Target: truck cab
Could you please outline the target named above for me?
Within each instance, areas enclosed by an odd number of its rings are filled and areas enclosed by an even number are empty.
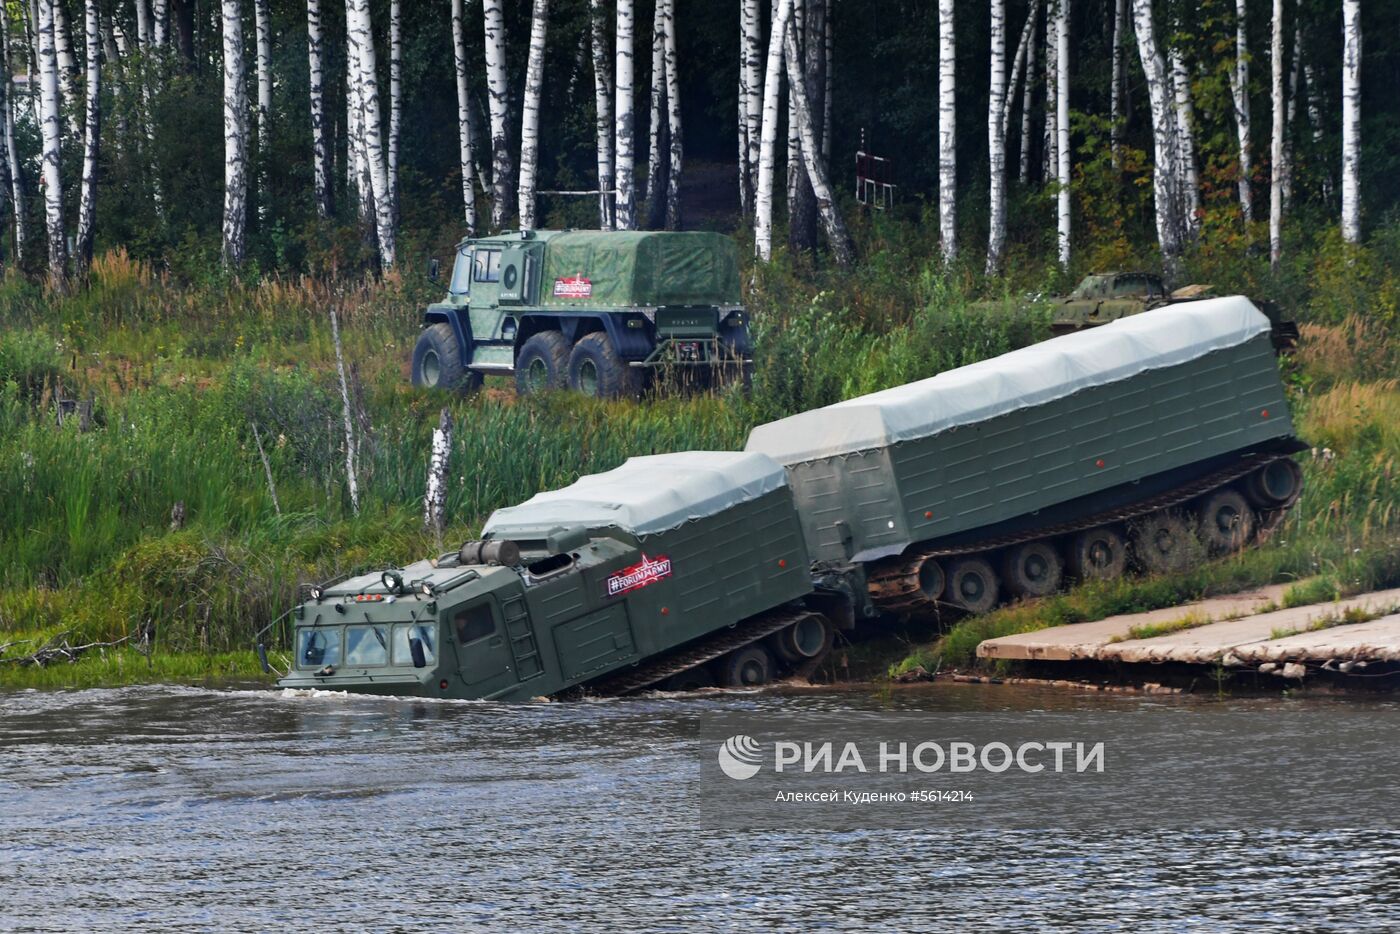
[[[446,297],[427,307],[412,358],[412,378],[415,386],[470,391],[480,387],[486,375],[510,375],[520,394],[567,389],[594,396],[617,397],[638,394],[662,371],[684,372],[692,382],[710,386],[751,377],[752,367],[747,314],[740,301],[737,249],[728,237],[700,232],[581,231],[522,231],[461,241],[456,251]]]

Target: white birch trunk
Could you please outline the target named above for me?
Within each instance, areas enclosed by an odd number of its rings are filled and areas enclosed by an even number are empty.
[[[53,5],[55,50],[62,104],[76,110],[77,93],[76,88],[76,77],[78,69],[70,37],[70,29],[65,9],[62,0],[54,0]]]
[[[1250,56],[1248,46],[1247,14],[1248,0],[1236,0],[1236,33],[1235,66],[1231,74],[1231,84],[1238,143],[1238,193],[1242,214],[1246,222],[1253,220],[1252,172],[1253,168],[1249,90],[1250,70]]]
[[[492,225],[495,232],[505,228],[510,214],[513,169],[507,134],[508,102],[509,90],[506,67],[506,37],[502,0],[483,0],[485,52],[489,105],[493,188]]]
[[[760,261],[769,262],[772,256],[774,166],[779,117],[778,109],[784,53],[784,31],[787,27],[791,11],[791,0],[778,0],[778,5],[771,24],[764,85],[760,147],[755,196],[755,252]]]
[[[599,203],[600,227],[608,231],[615,228],[613,108],[613,83],[610,63],[605,0],[590,0],[591,44],[595,92],[595,128],[600,199]]]
[[[790,100],[795,104],[794,111],[800,142],[800,153],[805,166],[807,178],[812,187],[818,213],[837,265],[848,266],[854,260],[850,239],[835,202],[835,197],[820,156],[820,143],[814,130],[812,113],[806,90],[806,83],[803,71],[803,55],[796,41],[796,25],[789,12],[782,29]],[[778,33],[779,29],[775,24],[773,32]],[[789,0],[782,0],[786,6]]]
[[[396,261],[395,233],[380,118],[377,70],[369,0],[347,0],[347,36],[350,49],[349,61],[357,84],[365,154],[373,197],[380,262],[384,268],[392,267]]]
[[[345,168],[347,189],[353,189],[356,196],[357,214],[367,240],[372,242],[375,237],[375,215],[372,188],[364,137],[363,103],[360,94],[360,86],[354,75],[353,61],[348,61],[345,73],[345,82],[347,158]]]
[[[397,225],[399,214],[399,152],[401,132],[402,90],[402,25],[401,0],[391,0],[390,11],[389,50],[390,54],[389,71],[389,127],[386,154],[386,170],[390,213]]]
[[[98,0],[85,0],[86,72],[84,134],[84,155],[82,169],[78,226],[77,249],[81,270],[85,272],[92,262],[95,233],[95,210],[100,132],[101,40]]]
[[[134,0],[136,28],[138,45],[144,50],[149,48],[153,42],[154,36],[148,6],[146,0]]]
[[[1295,15],[1295,29],[1293,39],[1293,52],[1287,82],[1285,127],[1283,198],[1285,214],[1289,211],[1292,203],[1294,142],[1300,86],[1303,51],[1303,28],[1301,15]]]
[[[760,0],[742,0],[742,13],[744,34],[741,69],[744,75],[746,95],[747,138],[747,168],[748,190],[752,193],[756,192],[759,165],[764,104],[762,25]]]
[[[465,35],[463,0],[452,0],[451,17],[458,111],[458,133],[464,213],[464,218],[468,236],[476,236],[477,218],[475,188],[473,182],[473,167],[475,159]]]
[[[1001,121],[1001,135],[1004,146],[1010,138],[1011,117],[1018,91],[1024,81],[1028,82],[1030,78],[1027,68],[1027,60],[1034,46],[1034,28],[1040,0],[1032,0],[1016,49],[1010,74],[1002,100]],[[1003,165],[1007,161],[1004,154]]]
[[[824,61],[823,70],[824,78],[823,113],[821,139],[821,155],[824,164],[829,171],[831,151],[833,95],[834,85],[833,71],[834,57],[834,29],[833,24],[834,0],[818,0],[825,4],[823,49]]]
[[[664,6],[663,0],[655,0],[651,40],[651,60],[648,135],[648,169],[645,186],[638,184],[639,200],[651,202],[648,206],[649,225],[661,214],[657,206],[664,207],[658,197],[664,197],[664,186],[662,176],[665,159],[663,148],[665,144],[664,120],[665,116],[665,91],[664,28],[663,24]]]
[[[310,108],[313,159],[314,193],[317,213],[320,218],[328,218],[331,212],[331,182],[330,149],[327,138],[325,120],[323,39],[320,0],[307,0],[308,50]]]
[[[683,133],[680,98],[675,17],[675,0],[657,0],[666,8],[663,21],[664,37],[664,60],[666,76],[666,92],[669,145],[669,160],[666,182],[666,228],[672,230],[680,230],[681,222],[680,181],[682,176],[684,151],[683,146]]]
[[[617,229],[630,230],[636,228],[634,178],[635,145],[634,122],[634,48],[635,14],[633,0],[617,0],[615,66],[615,151],[616,223]]]
[[[1174,109],[1169,94],[1169,81],[1163,57],[1156,40],[1151,0],[1132,0],[1133,19],[1140,57],[1147,83],[1151,107],[1154,147],[1154,201],[1159,244],[1168,278],[1173,278],[1178,271],[1182,249],[1182,226],[1179,214],[1180,201],[1177,192],[1177,178]]]
[[[1342,172],[1341,189],[1342,197],[1341,224],[1343,239],[1350,243],[1359,243],[1361,237],[1359,187],[1360,140],[1360,76],[1362,45],[1360,14],[1360,0],[1342,0],[1343,27],[1342,108]]]
[[[225,265],[238,266],[244,262],[246,243],[247,156],[247,100],[240,0],[221,0],[223,59],[223,114],[225,145],[225,188],[223,230],[223,258]]]
[[[37,54],[39,69],[42,153],[42,172],[45,199],[50,283],[59,292],[64,288],[67,260],[67,252],[64,225],[60,164],[61,120],[57,59],[54,41],[54,0],[38,0],[37,41]]]
[[[16,263],[24,258],[28,237],[27,221],[25,209],[25,188],[22,167],[15,144],[14,125],[17,117],[13,97],[13,72],[12,68],[9,30],[7,25],[0,25],[0,118],[3,122],[3,134],[9,178],[11,207],[14,221],[14,251]]]
[[[447,468],[452,444],[453,422],[450,410],[444,407],[440,413],[439,425],[433,432],[429,469],[424,500],[424,528],[435,533],[440,537],[445,525],[445,511]]]
[[[1276,269],[1280,263],[1282,250],[1281,231],[1283,208],[1283,163],[1285,104],[1284,97],[1283,0],[1273,0],[1272,13],[1270,53],[1271,65],[1271,94],[1272,112],[1270,162],[1270,265]]]
[[[169,0],[152,0],[152,37],[154,45],[157,49],[165,48],[169,41]]]
[[[957,256],[956,225],[956,90],[954,0],[939,0],[938,7],[939,40],[938,121],[938,204],[942,255],[945,261],[951,261]]]
[[[749,29],[749,16],[750,12],[747,0],[741,0],[740,9],[740,29],[739,42],[740,58],[738,72],[737,107],[737,142],[738,146],[737,161],[740,204],[742,217],[749,216],[751,209],[751,175],[748,156],[749,145],[747,72],[744,66],[747,51],[746,42]]]
[[[1071,234],[1071,161],[1069,114],[1069,16],[1070,0],[1056,0],[1057,71],[1056,90],[1057,114],[1056,122],[1057,136],[1057,223],[1059,261],[1062,268],[1068,269],[1070,262]]]
[[[271,143],[272,86],[271,63],[271,29],[269,0],[254,0],[254,16],[256,51],[257,111],[257,213],[261,225],[266,223],[269,208],[268,177]]]
[[[1045,112],[1042,180],[1047,183],[1058,174],[1058,157],[1057,153],[1058,139],[1057,122],[1058,116],[1057,82],[1058,78],[1058,42],[1056,35],[1058,23],[1055,11],[1055,0],[1047,0],[1045,54]]]
[[[539,141],[538,137],[540,98],[542,91],[544,63],[549,7],[549,0],[533,0],[532,19],[522,116],[519,189],[519,210],[520,224],[523,229],[532,229],[535,225],[535,196]]]
[[[1110,105],[1110,144],[1114,168],[1121,168],[1122,161],[1121,156],[1123,129],[1123,115],[1122,110],[1125,58],[1123,32],[1127,13],[1127,0],[1114,0],[1114,16],[1112,36],[1112,51]]]
[[[797,122],[796,107],[789,87],[787,102],[787,155],[785,164],[786,184],[786,201],[790,226],[794,217],[799,196],[798,191],[802,178],[802,162],[801,143]],[[789,27],[801,55],[805,30],[804,16],[805,18],[804,0],[792,0],[792,10]]]
[[[348,491],[354,515],[358,516],[360,511],[357,471],[357,446],[354,431],[353,407],[351,402],[336,311],[332,307],[330,314],[333,342],[336,360],[339,386],[343,405],[343,420],[345,436],[346,469]]]
[[[1020,153],[1018,172],[1019,181],[1023,186],[1028,184],[1030,179],[1030,160],[1032,148],[1033,114],[1035,79],[1037,72],[1037,50],[1039,45],[1037,31],[1037,22],[1039,14],[1039,6],[1034,4],[1028,16],[1027,29],[1030,33],[1030,41],[1028,45],[1022,99]]]
[[[1005,238],[1006,193],[1005,188],[1005,102],[1007,98],[1006,75],[1006,17],[1005,0],[990,0],[990,63],[988,119],[989,197],[989,233],[986,266],[987,275],[994,275],[1000,268]]]
[[[1190,94],[1190,78],[1181,50],[1173,45],[1168,52],[1171,71],[1178,146],[1178,164],[1181,170],[1180,191],[1182,198],[1182,213],[1187,235],[1194,237],[1199,230],[1200,220],[1200,189],[1196,158],[1194,131],[1194,109]]]

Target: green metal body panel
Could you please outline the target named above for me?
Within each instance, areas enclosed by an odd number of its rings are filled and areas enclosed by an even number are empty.
[[[405,583],[423,579],[442,585],[470,569],[479,575],[431,597],[415,590],[388,602],[355,602],[356,595],[386,592],[365,578],[353,580],[298,608],[297,627],[320,626],[330,633],[349,625],[425,622],[437,626],[440,640],[434,663],[420,670],[400,663],[375,666],[339,664],[332,673],[318,674],[319,665],[302,663],[280,682],[283,687],[458,698],[521,700],[557,693],[627,667],[810,594],[809,558],[789,488],[785,487],[665,532],[638,538],[615,529],[590,530],[584,544],[553,559],[564,565],[550,572],[540,566],[549,560],[544,544],[553,529],[541,529],[539,541],[522,541],[524,567],[431,568],[421,563],[402,570]],[[645,561],[670,563],[648,583],[618,591],[608,582]],[[482,606],[490,610],[493,627],[463,643],[455,619]]]
[[[980,529],[1224,455],[1292,437],[1293,427],[1269,335],[1263,334],[1247,342],[1176,366],[1155,369],[971,425],[880,448],[789,465],[788,471],[813,559],[826,562],[867,561],[901,553],[906,547]]]

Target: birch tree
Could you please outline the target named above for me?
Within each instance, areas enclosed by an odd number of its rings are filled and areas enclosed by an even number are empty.
[[[13,76],[9,30],[7,22],[0,22],[0,119],[3,123],[3,138],[8,174],[10,200],[14,223],[14,253],[16,261],[22,261],[28,240],[28,231],[25,204],[26,197],[23,170],[15,143],[14,127],[16,119],[13,95]]]
[[[247,102],[241,10],[239,0],[221,0],[223,59],[223,115],[225,146],[225,187],[223,229],[223,260],[226,266],[239,266],[244,262],[246,243],[247,156]]]
[[[1045,55],[1045,106],[1043,136],[1043,163],[1042,180],[1047,183],[1057,175],[1058,159],[1057,149],[1058,145],[1058,99],[1057,95],[1059,70],[1057,65],[1058,43],[1056,36],[1058,21],[1055,10],[1055,0],[1047,0]]]
[[[1124,117],[1122,112],[1125,58],[1123,33],[1127,14],[1127,0],[1114,0],[1114,15],[1112,37],[1112,51],[1110,97],[1110,144],[1114,168],[1121,168],[1122,163],[1121,154],[1124,125]]]
[[[60,165],[61,127],[61,110],[57,59],[54,36],[54,0],[38,0],[37,43],[42,149],[42,173],[45,199],[50,283],[57,291],[64,289],[67,258]]]
[[[1182,203],[1181,210],[1186,233],[1193,238],[1198,231],[1200,222],[1200,184],[1196,162],[1194,118],[1194,109],[1190,93],[1190,78],[1183,54],[1178,45],[1173,42],[1167,54],[1170,67],[1176,131],[1178,165],[1181,172],[1179,180]]]
[[[764,262],[770,261],[772,256],[774,161],[779,119],[778,102],[784,55],[784,34],[791,13],[791,0],[779,0],[771,23],[764,82],[758,168],[756,179],[754,221],[755,229],[755,249],[757,257]]]
[[[497,231],[504,229],[507,223],[512,202],[511,181],[514,174],[507,133],[508,105],[509,89],[506,68],[506,36],[502,0],[483,0],[486,71],[487,77],[492,157],[493,200],[492,209],[492,227]]]
[[[595,128],[600,199],[599,206],[601,229],[610,230],[615,228],[613,108],[614,91],[610,60],[605,0],[590,0],[590,16],[591,46],[595,92]]]
[[[853,252],[850,239],[836,205],[833,191],[820,156],[820,142],[814,130],[813,111],[808,98],[801,51],[796,43],[795,28],[789,7],[788,16],[781,31],[777,25],[772,28],[775,34],[782,32],[787,70],[790,99],[795,105],[796,122],[801,144],[800,150],[807,176],[813,190],[817,207],[835,262],[841,266],[847,266],[853,261]]]
[[[256,58],[257,104],[257,211],[260,222],[266,222],[269,207],[268,184],[268,170],[271,146],[272,81],[271,68],[271,27],[269,7],[269,0],[254,0],[254,14]]]
[[[1038,44],[1036,33],[1039,7],[1034,3],[1028,16],[1027,30],[1031,33],[1026,55],[1025,77],[1022,92],[1021,135],[1018,174],[1019,181],[1023,185],[1028,184],[1030,179],[1030,162],[1032,142],[1034,90],[1037,71],[1036,59]]]
[[[315,205],[319,217],[326,218],[331,215],[331,183],[330,148],[328,144],[325,123],[323,36],[320,0],[307,0],[308,52],[310,109]]]
[[[468,236],[476,236],[477,218],[475,191],[473,180],[473,167],[475,159],[465,35],[463,0],[451,0],[451,27],[453,42],[458,112],[458,134],[465,224]]]
[[[789,92],[787,99],[787,151],[785,164],[785,190],[789,216],[790,245],[792,243],[793,223],[800,211],[798,200],[803,180],[801,145],[797,124],[796,107]],[[792,0],[792,9],[788,29],[792,32],[801,57],[804,40],[805,0]]]
[[[634,48],[635,14],[633,0],[617,0],[616,21],[615,76],[615,145],[615,218],[618,229],[629,230],[636,228],[635,211],[634,170],[635,148],[633,95],[634,89]]]
[[[1362,44],[1360,16],[1360,0],[1342,0],[1343,28],[1342,99],[1342,177],[1341,184],[1342,200],[1341,223],[1343,239],[1350,243],[1360,243],[1360,224],[1359,177],[1360,149],[1360,75]]]
[[[746,125],[745,133],[746,153],[741,166],[745,189],[750,197],[746,214],[754,210],[753,199],[756,193],[756,179],[759,163],[763,114],[763,88],[761,79],[763,63],[762,28],[760,0],[742,0],[742,25],[743,33],[741,69],[744,84]]]
[[[540,99],[542,89],[549,0],[533,0],[532,20],[522,115],[519,192],[519,213],[521,228],[528,229],[535,227],[535,195],[539,140],[538,135]]]
[[[399,215],[398,169],[401,128],[402,94],[402,45],[401,0],[390,0],[389,47],[390,52],[389,85],[390,90],[389,127],[386,161],[389,209],[396,225]]]
[[[1140,57],[1148,88],[1153,129],[1154,173],[1154,204],[1159,245],[1168,277],[1174,277],[1179,268],[1183,242],[1177,181],[1175,129],[1176,125],[1166,66],[1156,39],[1151,0],[1132,0],[1134,26]]]
[[[957,255],[956,228],[956,94],[954,0],[938,0],[939,48],[938,113],[938,203],[942,254],[945,261],[952,261]]]
[[[804,81],[803,89],[815,139],[819,148],[816,154],[825,172],[830,168],[821,149],[825,132],[825,122],[827,84],[825,42],[828,12],[826,0],[805,0],[800,18],[795,4],[792,27],[794,38],[801,37],[799,51]],[[804,167],[806,156],[801,150],[802,140],[800,128],[795,128],[798,143],[797,156],[797,176],[793,185],[795,199],[789,209],[789,244],[794,251],[811,251],[817,247],[819,211],[814,188]],[[797,109],[794,103],[789,110],[795,114]]]
[[[392,267],[396,261],[395,233],[381,126],[376,57],[369,4],[369,0],[346,0],[348,56],[346,69],[353,75],[357,90],[359,116],[373,200],[380,261],[384,268]]]
[[[986,263],[987,275],[994,275],[1000,268],[1005,237],[1005,137],[1004,102],[1007,96],[1005,55],[1006,45],[1005,0],[990,0],[990,60],[988,130],[989,176],[989,236]]]
[[[95,233],[95,216],[101,109],[100,99],[101,83],[101,37],[98,0],[85,0],[86,76],[84,122],[84,146],[78,224],[77,249],[81,270],[86,270],[92,262]]]
[[[1248,0],[1236,0],[1236,32],[1235,65],[1231,73],[1231,86],[1238,143],[1238,193],[1243,217],[1246,222],[1253,220],[1251,121],[1249,91],[1250,69],[1250,57],[1248,47]]]
[[[169,39],[169,0],[153,0],[151,12],[152,16],[152,37],[153,45],[158,49],[162,49],[167,46]]]
[[[134,0],[136,29],[138,33],[136,37],[139,47],[144,50],[149,48],[154,40],[154,33],[150,19],[149,9],[146,0]]]
[[[656,0],[666,9],[663,21],[664,56],[669,146],[665,199],[666,203],[666,229],[677,230],[681,225],[680,183],[683,169],[683,131],[681,115],[675,17],[675,0]]]
[[[1282,249],[1281,236],[1283,205],[1284,100],[1283,35],[1283,0],[1273,0],[1270,44],[1272,117],[1270,159],[1270,265],[1276,270],[1280,262]]]
[[[1068,268],[1070,261],[1071,231],[1071,204],[1070,200],[1071,162],[1069,115],[1069,14],[1070,0],[1056,0],[1053,11],[1056,19],[1056,62],[1057,68],[1056,89],[1057,173],[1057,223],[1059,261],[1062,268]]]
[[[648,131],[648,168],[645,186],[639,185],[639,199],[649,202],[647,226],[656,227],[664,216],[664,197],[657,197],[665,186],[660,181],[664,169],[665,121],[665,74],[663,17],[665,7],[662,0],[655,0],[651,37],[651,60]]]

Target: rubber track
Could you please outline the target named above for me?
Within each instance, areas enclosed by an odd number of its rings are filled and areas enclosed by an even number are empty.
[[[916,557],[941,557],[989,551],[1029,541],[1066,534],[1139,517],[1189,501],[1240,478],[1265,465],[1289,455],[1262,454],[1248,455],[1229,467],[1204,476],[1186,485],[1169,490],[1148,499],[1067,522],[982,540],[965,545],[940,548],[915,548],[895,558],[901,565]],[[1272,533],[1292,502],[1266,513],[1263,528]],[[877,572],[871,575],[872,580],[896,576],[887,570],[884,574]]]
[[[810,616],[820,616],[817,612],[809,609],[788,607],[758,615],[713,635],[696,645],[586,687],[586,694],[593,696],[617,696],[631,693],[745,646]],[[801,666],[815,672],[816,665],[809,662]]]

